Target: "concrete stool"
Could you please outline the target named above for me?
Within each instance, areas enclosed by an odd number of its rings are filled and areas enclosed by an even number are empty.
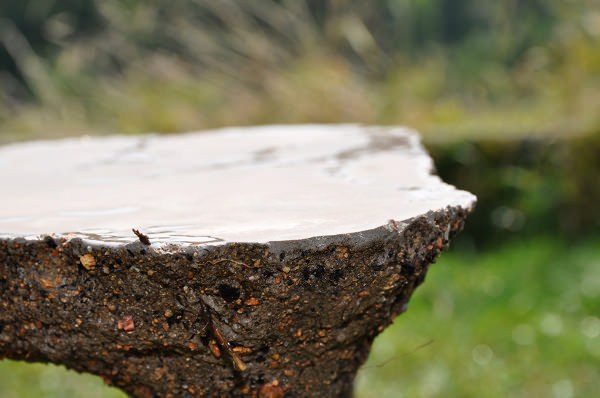
[[[350,396],[355,374],[368,355],[373,338],[405,310],[412,292],[424,279],[427,268],[460,230],[475,204],[475,196],[448,185],[432,174],[433,165],[414,132],[402,128],[370,127],[351,125],[307,125],[234,128],[188,134],[81,138],[0,146],[0,357],[65,365],[78,371],[96,374],[135,397],[170,396],[247,396],[251,397]]]

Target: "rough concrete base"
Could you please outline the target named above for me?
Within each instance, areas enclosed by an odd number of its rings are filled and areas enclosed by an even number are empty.
[[[405,310],[411,294],[424,279],[428,267],[462,227],[469,210],[457,207],[442,210],[361,233],[266,244],[232,243],[219,246],[174,248],[171,252],[159,251],[139,242],[122,246],[107,246],[64,237],[46,237],[40,240],[0,239],[0,357],[61,364],[78,371],[96,374],[135,397],[215,396],[294,397],[350,396],[354,377],[359,367],[366,360],[373,338]]]

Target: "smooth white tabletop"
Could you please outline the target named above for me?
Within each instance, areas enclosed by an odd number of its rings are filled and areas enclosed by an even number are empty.
[[[131,242],[137,239],[130,229],[135,228],[148,235],[151,241],[196,244],[227,241],[256,242],[280,241],[364,231],[384,225],[391,219],[399,221],[450,206],[473,207],[475,196],[444,183],[432,174],[432,161],[422,147],[416,134],[404,128],[370,127],[351,125],[290,125],[227,129],[175,135],[93,137],[16,144],[0,147],[0,235],[17,236],[72,233],[107,242]]]

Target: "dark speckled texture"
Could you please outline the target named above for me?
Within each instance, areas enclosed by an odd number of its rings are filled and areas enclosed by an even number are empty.
[[[273,380],[286,396],[342,396],[348,392],[357,369],[367,357],[372,340],[399,314],[403,312],[413,291],[424,279],[428,266],[461,228],[469,210],[449,208],[399,223],[367,232],[369,238],[362,240],[349,235],[293,243],[252,244],[234,243],[202,250],[189,248],[164,255],[138,242],[119,248],[88,245],[79,239],[0,240],[0,355],[7,358],[59,363],[73,369],[101,375],[106,381],[137,397],[166,396],[251,396]],[[212,325],[227,339],[233,351],[246,366],[245,372],[239,371],[213,334]],[[212,354],[211,345],[221,351],[220,358]]]

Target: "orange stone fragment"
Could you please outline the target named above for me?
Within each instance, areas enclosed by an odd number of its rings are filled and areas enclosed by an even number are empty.
[[[244,301],[244,305],[250,306],[254,306],[259,305],[259,301],[255,298],[252,298],[252,297]]]
[[[133,331],[135,329],[135,325],[131,315],[126,315],[118,321],[118,328],[119,330],[123,330],[127,332]]]

